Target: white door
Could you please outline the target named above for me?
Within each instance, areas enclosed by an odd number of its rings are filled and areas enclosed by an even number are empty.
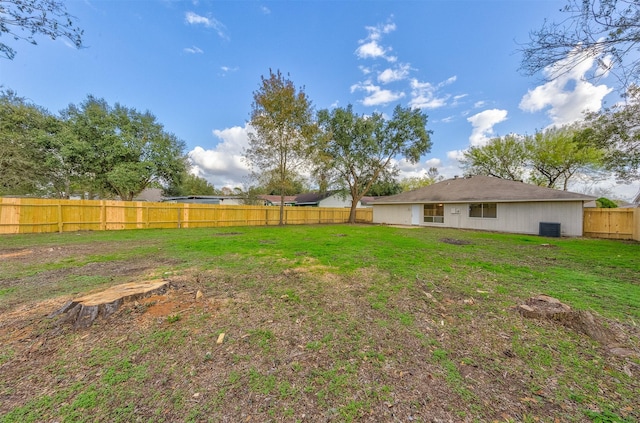
[[[411,224],[414,225],[419,225],[421,222],[421,206],[419,205],[412,205]]]

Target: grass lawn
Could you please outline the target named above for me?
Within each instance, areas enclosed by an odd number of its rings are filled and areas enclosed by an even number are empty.
[[[575,309],[589,311],[627,337],[624,347],[640,352],[640,243],[585,239],[564,239],[428,228],[400,228],[366,225],[303,226],[95,232],[2,236],[0,244],[0,422],[222,422],[350,422],[354,421],[387,422],[634,422],[640,420],[640,358],[615,356],[591,338],[551,321],[526,319],[513,308],[538,293],[553,296]],[[117,313],[87,329],[76,330],[47,316],[72,298],[120,283],[162,278],[172,282],[168,293],[124,305]]]

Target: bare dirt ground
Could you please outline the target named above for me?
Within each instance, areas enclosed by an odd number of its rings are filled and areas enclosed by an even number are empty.
[[[552,322],[530,321],[505,307],[499,314],[482,306],[487,296],[472,298],[426,282],[415,292],[397,288],[392,297],[374,288],[375,271],[363,268],[356,277],[346,278],[312,262],[277,275],[241,274],[219,270],[186,269],[175,272],[157,271],[171,264],[165,257],[89,264],[2,281],[5,288],[51,286],[75,275],[130,281],[158,278],[170,281],[168,292],[125,304],[113,315],[79,331],[47,317],[70,299],[68,295],[39,300],[4,303],[0,325],[0,343],[4,352],[0,364],[0,415],[44,397],[53,398],[50,409],[32,421],[49,421],[52,416],[65,416],[70,421],[287,421],[446,422],[469,421],[590,421],[582,410],[603,411],[595,402],[578,398],[585,391],[581,384],[596,384],[586,391],[624,407],[614,412],[632,422],[640,416],[638,398],[619,399],[634,391],[634,387],[618,387],[616,375],[624,373],[640,379],[640,367],[636,361],[609,355],[590,339]],[[90,254],[104,254],[123,247],[109,244],[23,250],[1,250],[0,258],[22,266]],[[589,368],[604,368],[604,379],[564,380],[562,352],[553,345],[536,345],[540,339],[564,339],[571,351]],[[391,314],[371,304],[377,294]],[[565,389],[576,389],[576,401],[568,401]],[[637,328],[625,327],[631,339],[640,337]],[[79,403],[92,392],[98,393],[91,403]],[[531,358],[533,344],[541,358]],[[539,360],[539,368],[530,365]]]

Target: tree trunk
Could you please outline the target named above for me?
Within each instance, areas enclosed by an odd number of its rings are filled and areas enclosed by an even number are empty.
[[[349,219],[349,223],[355,223],[356,221],[356,216],[357,204],[359,200],[352,197],[352,203],[350,211]]]
[[[48,316],[50,319],[62,314],[66,315],[61,319],[61,323],[69,323],[73,324],[74,328],[85,328],[91,326],[98,317],[106,318],[115,313],[123,303],[133,301],[158,293],[164,292],[169,285],[169,281],[144,281],[117,285],[100,292],[71,300],[66,303],[59,309]]]

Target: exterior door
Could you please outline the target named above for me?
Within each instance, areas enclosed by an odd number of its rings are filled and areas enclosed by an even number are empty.
[[[412,225],[419,225],[421,222],[421,205],[412,205],[411,222]]]

